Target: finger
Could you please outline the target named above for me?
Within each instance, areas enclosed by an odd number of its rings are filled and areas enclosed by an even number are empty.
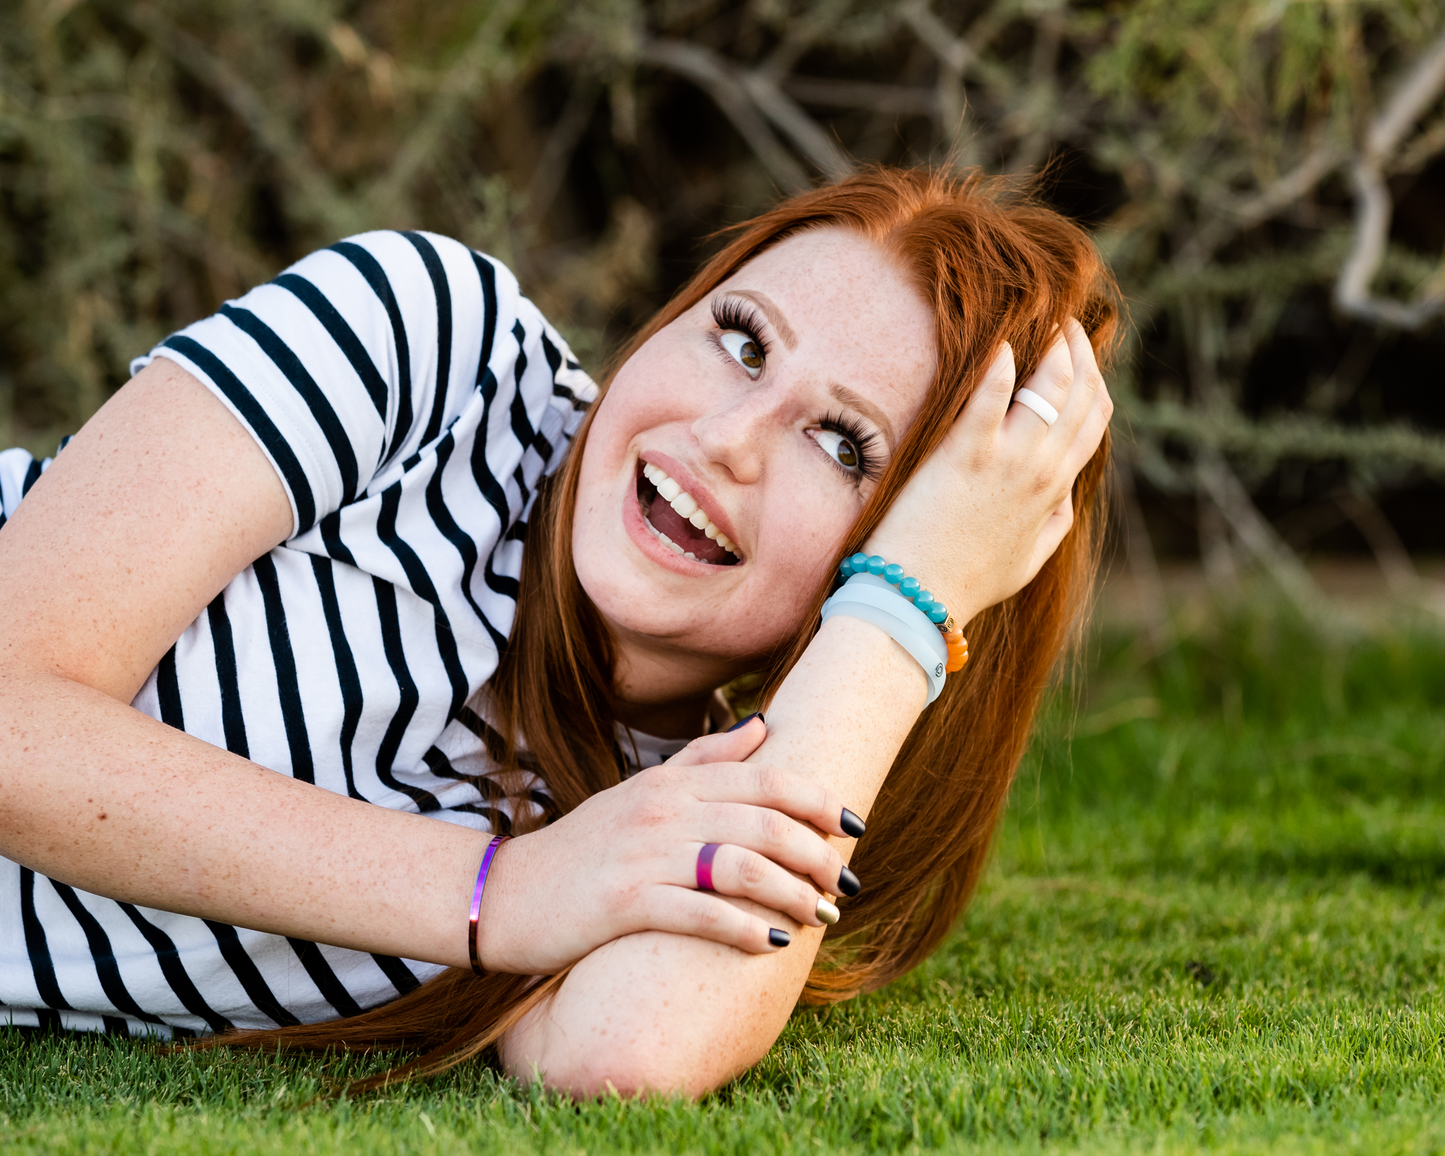
[[[755,852],[781,866],[813,880],[819,888],[831,894],[855,895],[860,888],[857,878],[846,868],[838,851],[825,839],[779,811],[770,808],[732,803],[707,803],[693,828],[699,841],[735,845]]]
[[[1071,444],[1084,424],[1104,383],[1091,343],[1081,324],[1075,318],[1069,318],[1064,325],[1064,336],[1067,342],[1071,368],[1072,380],[1065,403],[1059,407],[1060,415],[1053,428],[1056,440]]]
[[[735,947],[754,954],[767,954],[783,949],[791,942],[791,932],[786,928],[787,918],[780,914],[774,917],[777,923],[743,911],[719,895],[673,886],[659,886],[649,889],[647,899],[639,913],[641,918],[635,930],[658,930],[694,936]]]
[[[1114,405],[1106,385],[1100,384],[1088,413],[1073,441],[1063,455],[1062,464],[1066,476],[1072,481],[1098,450],[1112,416]]]
[[[719,762],[740,763],[757,750],[767,736],[767,729],[762,713],[756,713],[740,721],[727,731],[694,739],[681,751],[665,762],[668,767],[695,766]]]
[[[688,785],[695,797],[704,802],[737,803],[770,808],[836,836],[856,839],[866,830],[863,821],[843,804],[841,798],[816,782],[762,763],[752,763],[739,766],[711,766],[693,773],[688,777]]]
[[[814,888],[765,857],[745,848],[729,844],[717,846],[711,860],[710,869],[711,890],[721,894],[750,899],[771,910],[785,913],[799,923],[809,926],[823,926],[825,922],[835,922],[838,914],[835,906]],[[680,886],[698,887],[697,865],[703,844],[688,844],[679,848],[671,881]],[[818,915],[821,910],[834,917],[826,921]],[[820,909],[820,901],[828,905]]]
[[[1060,331],[1035,370],[1023,385],[1057,411],[1062,411],[1068,399],[1074,376],[1074,360],[1069,343],[1064,332]],[[1009,428],[1018,430],[1041,440],[1051,426],[1044,418],[1023,403],[1016,400],[1010,409],[1007,422]]]
[[[1032,554],[1027,580],[1032,581],[1044,564],[1056,551],[1072,527],[1074,518],[1072,489],[1070,492],[1044,523]]]
[[[1005,340],[989,366],[977,389],[967,403],[960,423],[979,424],[988,429],[997,429],[1007,413],[1014,389],[1016,374],[1014,355],[1011,345]]]

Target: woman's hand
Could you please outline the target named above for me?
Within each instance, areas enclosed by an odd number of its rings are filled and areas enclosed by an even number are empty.
[[[864,547],[904,566],[949,607],[960,623],[1017,592],[1033,578],[1073,525],[1072,486],[1077,475],[1099,447],[1113,408],[1085,331],[1071,318],[1026,385],[1060,411],[1052,427],[1023,404],[1013,404],[1015,373],[1012,349],[1005,343],[979,387],[942,443],[911,479]]]
[[[496,853],[481,908],[478,941],[480,959],[488,970],[535,974],[554,973],[610,941],[635,932],[654,930],[697,936],[759,954],[779,950],[769,937],[776,924],[740,909],[723,896],[748,898],[805,926],[822,926],[816,912],[822,895],[855,892],[858,886],[835,847],[806,825],[845,838],[842,800],[812,781],[763,765],[741,763],[763,742],[768,730],[759,717],[737,730],[697,739],[666,763],[596,795],[548,827],[504,844]],[[721,843],[711,866],[715,895],[697,889],[696,864],[703,845]]]

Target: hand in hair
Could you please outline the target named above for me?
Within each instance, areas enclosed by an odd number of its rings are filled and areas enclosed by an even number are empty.
[[[650,929],[692,935],[755,953],[773,953],[769,930],[823,925],[816,913],[820,892],[837,894],[844,864],[839,852],[806,824],[840,837],[843,800],[814,781],[764,765],[742,762],[762,744],[768,730],[760,719],[735,731],[699,738],[669,761],[595,795],[548,827],[505,843],[496,855],[483,901],[478,939],[482,963],[489,970],[539,975],[558,971],[614,939]],[[706,843],[722,843],[712,864],[713,894],[695,889],[698,852]],[[787,917],[767,919],[731,904],[725,896],[744,897]]]
[[[1052,426],[1022,404],[1011,404],[1015,388],[1014,352],[1006,342],[948,435],[908,482],[864,548],[901,563],[950,608],[961,623],[1023,589],[1051,557],[1073,524],[1072,488],[1079,472],[1100,447],[1113,407],[1086,332],[1071,318],[1025,384],[1060,411]]]

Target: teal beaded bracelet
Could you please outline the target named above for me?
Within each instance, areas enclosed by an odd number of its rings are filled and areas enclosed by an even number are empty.
[[[954,631],[954,622],[943,603],[933,600],[931,592],[921,589],[921,583],[915,578],[907,577],[902,566],[888,563],[881,555],[870,556],[860,552],[844,559],[839,568],[840,577],[845,581],[853,575],[867,573],[883,579],[898,589],[899,593],[927,616],[943,633]]]

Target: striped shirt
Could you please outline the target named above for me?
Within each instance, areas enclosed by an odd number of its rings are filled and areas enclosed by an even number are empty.
[[[477,829],[507,829],[511,812],[489,779],[476,704],[514,622],[525,519],[540,479],[560,466],[596,388],[506,268],[452,240],[419,232],[375,232],[332,245],[168,339],[131,365],[133,373],[158,355],[173,360],[208,386],[250,432],[281,478],[295,519],[289,539],[240,573],[175,642],[134,700],[135,709],[275,771],[351,797]],[[161,1034],[287,1025],[348,1015],[408,992],[439,967],[311,943],[103,899],[0,858],[0,1023]],[[49,463],[11,449],[0,454],[0,526]]]

